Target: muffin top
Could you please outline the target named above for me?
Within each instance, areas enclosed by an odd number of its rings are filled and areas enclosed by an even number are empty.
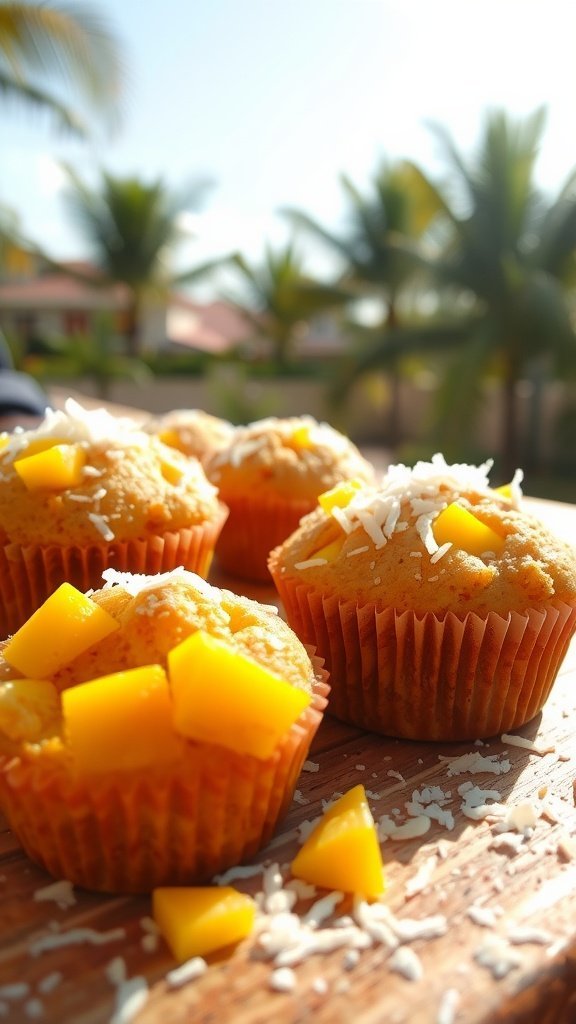
[[[0,440],[0,543],[74,545],[83,545],[139,539],[213,519],[220,512],[216,488],[209,483],[199,462],[180,453],[146,432],[129,418],[115,417],[103,409],[87,410],[69,398],[63,410],[49,410],[41,424],[35,429],[2,436]]]
[[[218,486],[223,497],[249,493],[255,490],[262,493],[313,501],[323,491],[344,480],[355,477],[368,483],[374,480],[374,469],[349,439],[327,424],[318,422],[310,416],[284,418],[269,417],[235,429],[233,438],[228,446],[210,458],[206,464],[207,477]]]
[[[320,497],[320,505],[302,520],[300,527],[270,556],[270,568],[275,581],[287,580],[357,603],[441,615],[450,610],[457,614],[519,611],[551,601],[576,602],[576,550],[553,536],[540,521],[521,509],[521,470],[508,487],[493,490],[488,483],[491,460],[478,467],[464,464],[448,465],[440,453],[429,462],[419,462],[411,469],[403,465],[390,466],[379,486],[357,488],[344,485]]]
[[[30,756],[37,756],[41,749],[62,757],[66,729],[61,715],[63,693],[84,683],[147,666],[168,670],[171,652],[198,631],[218,642],[234,659],[237,655],[244,665],[255,663],[293,687],[312,695],[316,675],[306,649],[273,608],[212,586],[195,574],[180,568],[154,577],[107,570],[103,573],[106,582],[102,589],[84,596],[65,583],[61,597],[53,595],[43,607],[60,600],[62,629],[54,644],[37,640],[43,628],[41,610],[35,614],[33,645],[20,639],[18,649],[11,654],[10,641],[1,645],[0,660],[0,752],[14,752],[14,742],[23,742]],[[78,649],[73,620],[76,604],[80,605],[83,619],[89,618],[95,604],[105,613],[93,613],[99,638]],[[217,679],[204,678],[200,670],[200,685],[214,691],[214,717],[218,719]],[[38,659],[52,659],[34,673],[34,678],[24,678],[22,688],[18,681],[35,670]],[[31,619],[21,630],[31,626]],[[67,629],[66,618],[72,616]]]
[[[213,454],[221,450],[231,442],[234,432],[234,426],[229,422],[199,409],[182,409],[169,412],[162,416],[154,417],[145,423],[144,427],[148,432],[156,435],[166,444],[189,456],[197,457],[203,463]]]

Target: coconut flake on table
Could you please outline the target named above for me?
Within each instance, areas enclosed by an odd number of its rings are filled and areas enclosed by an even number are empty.
[[[511,767],[511,762],[507,759],[498,760],[498,755],[483,755],[476,751],[454,757],[442,755],[438,755],[439,760],[447,765],[447,774],[451,776],[466,773],[488,773],[499,775],[509,772]]]

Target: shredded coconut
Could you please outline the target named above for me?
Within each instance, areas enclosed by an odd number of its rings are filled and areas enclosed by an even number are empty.
[[[168,988],[173,989],[179,988],[204,974],[207,969],[207,963],[202,957],[194,957],[177,967],[167,973],[165,978]]]

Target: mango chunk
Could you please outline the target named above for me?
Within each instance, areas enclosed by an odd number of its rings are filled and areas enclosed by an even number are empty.
[[[47,680],[25,679],[15,679],[0,684],[0,732],[13,741],[35,742],[57,731],[60,715],[60,704],[58,692],[54,684]]]
[[[195,956],[202,956],[237,942],[249,935],[253,928],[256,908],[254,901],[248,896],[239,892],[232,887],[163,887],[152,891],[152,915],[176,960],[183,962]]]
[[[173,485],[178,485],[182,479],[183,473],[183,469],[167,459],[162,459],[160,465],[161,471],[164,478],[169,483]]]
[[[165,444],[170,447],[183,451],[182,443],[179,432],[173,428],[166,428],[159,433],[159,439]]]
[[[249,754],[261,759],[270,757],[278,743],[310,702],[310,695],[294,687],[259,664],[203,631],[197,631],[168,653],[168,665],[174,709],[174,725],[177,732],[192,739],[218,744],[242,754]]]
[[[307,425],[303,425],[294,429],[290,439],[291,445],[296,448],[309,448],[312,446],[311,435],[311,428]]]
[[[178,756],[181,746],[172,726],[172,709],[167,677],[160,665],[149,665],[97,678],[62,691],[65,738],[77,768],[83,773],[92,773],[138,769],[173,760]]]
[[[43,437],[33,438],[27,445],[25,449],[20,456],[20,458],[28,457],[47,450],[57,445],[67,444],[66,439],[50,436],[48,437]]]
[[[343,536],[325,545],[316,551],[312,552],[310,556],[312,558],[322,558],[329,562],[333,561],[338,555],[342,548],[346,538]]]
[[[340,483],[319,495],[318,502],[325,513],[329,514],[334,507],[344,508],[348,505],[355,495],[363,486],[362,481],[356,478],[351,479]]]
[[[503,550],[506,539],[482,522],[472,512],[455,502],[446,507],[437,517],[432,524],[433,533],[439,547],[448,542],[472,555],[479,556],[489,551],[498,554]]]
[[[86,453],[80,446],[72,444],[56,445],[32,455],[27,455],[14,462],[14,468],[24,483],[27,489],[32,491],[45,489],[60,490],[77,486],[82,482],[82,469],[86,462]]]
[[[4,658],[11,666],[29,678],[47,679],[87,649],[119,628],[119,623],[107,612],[88,597],[68,583],[63,583],[20,628],[9,641],[3,651]]]
[[[11,435],[7,432],[4,431],[0,433],[0,451],[6,447],[10,443]]]
[[[512,487],[511,483],[508,483],[495,488],[494,487],[494,491],[509,500],[512,500]]]
[[[367,802],[364,786],[360,784],[352,788],[331,806],[311,833],[292,862],[291,870],[295,877],[324,888],[350,893],[360,894],[367,898],[377,899],[383,892],[385,887],[383,864],[375,824]]]

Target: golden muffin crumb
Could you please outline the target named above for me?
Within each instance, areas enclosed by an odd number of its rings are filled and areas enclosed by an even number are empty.
[[[318,422],[309,416],[283,418],[266,418],[236,429],[232,441],[228,446],[207,461],[206,470],[208,478],[218,486],[224,501],[226,497],[257,492],[263,496],[272,494],[292,499],[314,499],[322,492],[340,481],[354,477],[367,482],[374,481],[374,469],[349,439],[327,424]]]
[[[438,615],[450,610],[458,614],[521,611],[551,600],[573,602],[576,598],[576,554],[573,548],[553,536],[544,524],[518,507],[518,477],[512,499],[492,489],[487,481],[491,462],[479,467],[461,465],[449,466],[439,454],[429,463],[419,463],[411,470],[404,466],[391,466],[380,487],[368,487],[358,490],[344,508],[336,505],[327,512],[320,507],[303,519],[300,528],[270,555],[272,576],[313,585],[319,591],[353,601],[421,613],[431,612]],[[454,503],[492,530],[499,549],[469,553],[467,530],[444,543],[437,542],[434,531],[443,510]]]
[[[154,535],[213,520],[221,514],[215,487],[209,483],[199,462],[185,456],[144,431],[132,420],[112,416],[103,409],[88,411],[69,399],[63,411],[50,411],[38,429],[13,434],[0,452],[0,544],[83,545],[148,538]],[[28,455],[58,445],[70,446],[81,454],[82,464],[76,480],[64,486],[29,488],[15,466]]]
[[[153,418],[143,425],[147,431],[157,436],[166,444],[180,451],[186,455],[195,457],[204,462],[217,452],[228,446],[232,440],[235,428],[230,422],[199,409],[178,409]]]

